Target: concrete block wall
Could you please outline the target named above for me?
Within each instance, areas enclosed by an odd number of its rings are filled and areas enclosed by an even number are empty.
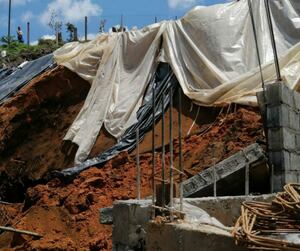
[[[261,110],[263,111],[265,116],[264,121],[267,132],[268,139],[269,161],[273,166],[274,170],[273,181],[273,187],[275,192],[282,191],[283,186],[287,183],[294,182],[300,182],[300,94],[290,89],[283,83],[279,82],[267,86],[265,96],[261,93],[258,94],[258,101],[265,106]]]

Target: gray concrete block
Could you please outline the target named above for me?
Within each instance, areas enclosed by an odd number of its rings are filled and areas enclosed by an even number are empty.
[[[295,151],[296,145],[296,140],[295,133],[293,131],[288,128],[281,128],[283,137],[283,148],[289,151]]]
[[[300,151],[300,134],[295,134],[295,142],[296,148],[295,149],[296,151]]]
[[[295,107],[294,98],[294,91],[290,89],[287,85],[283,84],[280,84],[281,88],[281,98],[282,102],[288,105],[293,108]]]
[[[285,180],[284,179],[285,184],[290,183],[298,183],[299,181],[300,176],[298,171],[286,171],[285,174],[284,178]]]
[[[237,175],[240,177],[239,171],[243,170],[248,162],[251,167],[255,163],[261,161],[265,161],[265,157],[263,149],[257,144],[253,144],[244,149],[244,150],[237,153],[227,159],[222,161],[215,166],[216,170],[216,180],[217,182],[224,179],[228,179],[232,176]],[[184,197],[189,197],[197,195],[198,196],[204,191],[208,189],[213,185],[214,181],[214,167],[211,167],[183,182],[183,191]],[[221,188],[224,190],[225,188]]]
[[[269,105],[280,105],[282,100],[281,99],[281,85],[277,83],[272,83],[274,84],[267,85],[266,88],[266,94],[265,92],[266,99],[266,103]]]
[[[292,129],[299,131],[300,129],[300,116],[298,112],[293,109],[290,109],[289,120],[291,130]]]
[[[276,127],[278,128],[272,128],[268,130],[268,136],[269,150],[276,151],[280,151],[284,148],[283,145],[283,131],[281,127]]]
[[[290,153],[288,151],[282,150],[278,150],[280,151],[270,151],[269,154],[269,160],[272,165],[273,165],[274,169],[275,172],[279,172],[283,171],[287,169],[288,171],[291,167],[290,157]]]
[[[273,192],[279,192],[283,191],[283,188],[286,183],[285,180],[285,173],[283,170],[282,172],[274,173],[272,183],[273,181]]]
[[[145,239],[145,234],[147,230],[147,224],[151,217],[151,200],[130,200],[126,201],[118,201],[114,203],[113,210],[113,222],[114,220],[113,229],[113,246],[127,246],[129,249],[138,246],[140,240]]]
[[[298,171],[300,175],[300,157],[299,153],[290,153],[290,167],[285,169],[288,171]]]
[[[282,103],[289,105],[290,107],[294,107],[295,106],[294,95],[293,91],[287,86],[284,84],[280,82],[279,82],[268,85],[267,84],[266,91],[267,104],[272,105],[278,105]]]
[[[281,104],[281,105],[269,107],[267,109],[267,126],[268,128],[279,127],[290,127],[290,118],[289,120],[290,112],[290,108],[289,106],[285,104]]]
[[[113,224],[113,208],[111,207],[107,207],[109,208],[102,208],[99,210],[100,216],[100,223],[103,224],[109,225]]]
[[[294,92],[294,100],[295,108],[300,111],[300,93],[299,93],[295,91]]]
[[[280,127],[276,128],[270,128],[268,131],[268,135],[269,149],[273,151],[279,151],[284,149],[290,151],[295,151],[296,147],[296,136],[294,132],[288,128]]]

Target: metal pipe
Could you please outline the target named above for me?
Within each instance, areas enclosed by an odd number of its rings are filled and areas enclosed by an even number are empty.
[[[139,144],[139,127],[137,127],[136,134],[136,157],[137,173],[136,181],[137,183],[137,199],[140,200],[141,198],[141,178],[140,161]]]
[[[155,202],[155,196],[156,192],[155,185],[155,102],[156,96],[155,91],[156,85],[154,82],[152,90],[152,106],[153,110],[152,119],[152,203],[154,206]],[[155,209],[153,212],[153,219],[155,216]]]
[[[170,99],[169,114],[169,137],[170,137],[169,141],[170,155],[170,207],[173,208],[174,206],[173,197],[174,199],[174,192],[173,187],[174,183],[173,176],[173,113],[172,107],[173,109],[173,91],[172,86],[170,86],[169,95]],[[173,213],[172,211],[170,215],[171,221],[173,221]]]
[[[273,51],[275,67],[276,72],[277,76],[277,81],[281,81],[282,80],[281,76],[279,63],[277,50],[274,33],[273,27],[270,10],[269,4],[269,0],[264,0],[266,11],[268,22],[269,29],[270,33],[271,42]]]
[[[183,211],[183,174],[183,170],[182,146],[182,121],[181,117],[182,111],[182,97],[181,88],[178,88],[178,124],[179,132],[178,136],[179,140],[179,168],[180,174],[179,178],[180,182],[180,211]]]
[[[164,108],[165,104],[164,100],[165,98],[165,94],[163,91],[162,96],[162,207],[165,207],[165,197],[166,193],[165,188],[165,111],[164,113],[165,106]]]

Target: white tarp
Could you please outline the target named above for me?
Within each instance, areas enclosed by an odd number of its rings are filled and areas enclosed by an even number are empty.
[[[241,1],[205,7],[196,7],[180,20],[176,21],[165,21],[145,28],[141,30],[121,33],[104,34],[86,44],[72,43],[66,45],[54,53],[57,63],[65,66],[90,82],[92,86],[84,105],[81,111],[66,135],[65,140],[70,140],[79,145],[76,157],[76,162],[83,162],[87,157],[103,124],[108,131],[117,138],[121,136],[127,128],[136,121],[136,112],[141,103],[145,89],[159,61],[166,62],[170,64],[185,94],[196,103],[204,105],[214,105],[226,102],[233,102],[256,105],[255,94],[261,87],[255,44],[247,0]],[[300,0],[271,0],[270,4],[277,47],[280,57],[280,64],[283,78],[291,88],[298,89],[300,74]],[[275,69],[272,63],[273,55],[263,0],[254,0],[253,4],[254,16],[257,30],[264,77],[266,81],[275,79]]]

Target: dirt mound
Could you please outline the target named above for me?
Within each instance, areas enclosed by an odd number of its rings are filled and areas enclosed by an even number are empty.
[[[112,227],[99,224],[99,208],[111,206],[114,200],[135,198],[135,184],[136,168],[134,156],[123,153],[99,169],[93,167],[83,172],[70,184],[66,184],[56,178],[47,184],[36,186],[27,190],[25,203],[18,215],[13,221],[13,227],[34,231],[44,235],[39,241],[28,238],[17,239],[14,234],[6,233],[0,235],[0,249],[27,250],[111,250],[112,246],[111,239]],[[214,122],[197,126],[197,132],[185,138],[183,148],[185,173],[188,177],[212,165],[212,157],[215,157],[217,162],[233,154],[243,148],[255,142],[264,142],[261,119],[257,110],[250,108],[240,108],[234,111],[224,109]],[[151,165],[152,157],[150,152],[144,152],[141,156],[142,182],[142,196],[151,195]],[[159,172],[161,164],[161,156],[159,152],[156,157],[157,169],[157,178],[159,178]],[[175,151],[175,166],[178,161],[178,139],[174,139]]]
[[[65,184],[58,179],[54,179],[46,185],[39,185],[33,188],[28,189],[24,206],[22,212],[20,212],[21,218],[17,217],[17,223],[13,224],[17,229],[25,229],[37,232],[45,236],[40,240],[34,240],[27,238],[17,244],[13,244],[14,234],[6,233],[0,235],[0,249],[11,248],[15,248],[15,250],[112,250],[111,241],[111,227],[100,225],[98,216],[99,214],[99,208],[110,206],[116,200],[134,198],[135,194],[135,162],[125,153],[119,156],[115,159],[109,162],[102,169],[92,168],[82,173],[70,184]],[[150,176],[149,170],[142,168],[143,180],[142,178],[143,186],[142,192],[143,196],[148,195],[149,191],[148,177]],[[115,162],[122,162],[126,164],[120,166],[114,167]]]
[[[75,74],[63,67],[58,67],[49,71],[34,79],[16,95],[0,106],[0,198],[9,198],[10,201],[19,201],[24,193],[23,184],[39,179],[49,170],[64,168],[73,164],[73,159],[67,157],[60,150],[63,137],[78,113],[88,92],[90,85]]]

